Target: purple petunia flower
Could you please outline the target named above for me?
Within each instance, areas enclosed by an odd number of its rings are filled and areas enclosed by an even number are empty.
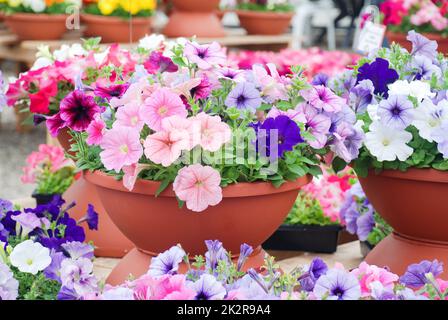
[[[0,220],[3,216],[3,214],[12,210],[13,210],[13,206],[12,202],[11,202],[7,200],[0,199]]]
[[[331,125],[331,118],[323,113],[319,113],[317,109],[306,103],[299,105],[298,112],[303,113],[305,120],[305,129],[311,133],[314,139],[307,139],[307,142],[314,148],[319,149],[325,146],[327,142],[327,136],[329,132]]]
[[[177,273],[179,266],[186,254],[185,251],[178,246],[175,246],[160,254],[156,257],[151,260],[151,264],[149,269],[148,274],[155,277],[164,275],[169,274],[173,274]]]
[[[314,258],[310,264],[307,271],[299,278],[299,281],[302,289],[309,292],[313,291],[316,281],[323,275],[328,271],[328,267],[324,261],[322,259],[318,258]]]
[[[367,106],[372,103],[374,91],[375,89],[371,80],[362,80],[354,87],[350,90],[349,97],[349,104],[356,114],[357,113],[362,114],[367,110]]]
[[[227,251],[224,248],[221,241],[215,240],[206,240],[205,243],[208,250],[205,254],[207,268],[214,270],[217,266],[219,261],[224,260],[228,263],[230,262],[229,260]]]
[[[404,129],[411,124],[414,117],[414,107],[411,101],[408,100],[407,96],[397,95],[393,95],[386,100],[382,100],[379,105],[378,110],[378,115],[383,123],[388,126],[398,129]]]
[[[61,266],[62,261],[66,259],[65,255],[61,252],[56,252],[55,250],[51,250],[50,257],[51,255],[51,263],[44,271],[44,275],[49,279],[55,280],[59,282],[61,282],[60,276],[60,272]]]
[[[196,292],[195,300],[222,300],[226,296],[227,292],[223,285],[213,276],[208,274],[204,274],[195,282],[190,282],[187,284],[190,288]]]
[[[316,297],[320,299],[337,300],[358,300],[361,296],[361,288],[358,279],[352,274],[344,270],[338,269],[331,269],[326,274],[321,276],[316,282],[313,292]]]
[[[237,270],[240,271],[241,271],[242,268],[248,257],[252,254],[253,250],[252,246],[249,245],[244,243],[244,244],[241,245],[240,249],[240,253],[237,264]]]
[[[258,130],[257,141],[257,150],[263,155],[276,158],[279,157],[283,157],[284,152],[291,151],[298,144],[304,142],[301,136],[299,126],[287,116],[281,115],[274,118],[269,118],[265,120]],[[271,140],[276,141],[272,146],[271,144]]]
[[[57,296],[57,300],[79,300],[81,299],[81,295],[78,294],[73,288],[69,288],[64,286],[62,286]]]
[[[279,272],[275,273],[273,277],[267,282],[265,278],[254,269],[252,268],[248,270],[247,269],[247,273],[253,281],[255,281],[263,290],[266,294],[269,294],[275,282],[281,274]]]
[[[61,101],[60,106],[60,118],[64,121],[64,125],[75,131],[80,132],[86,130],[91,121],[93,120],[96,113],[100,112],[100,108],[95,102],[93,97],[85,94],[84,92],[75,90],[69,94]]]
[[[84,258],[91,259],[94,257],[94,250],[93,246],[89,244],[76,241],[71,241],[73,242],[68,242],[61,245],[62,249],[63,247],[64,252],[66,252],[70,258],[75,260],[82,257]]]
[[[432,60],[434,60],[437,56],[437,50],[438,46],[437,41],[430,40],[422,35],[418,33],[413,30],[408,32],[407,39],[408,41],[412,42],[412,49],[411,54],[415,56],[419,55],[424,56]]]
[[[429,261],[425,260],[417,264],[413,264],[408,267],[404,275],[400,277],[400,282],[405,285],[412,288],[419,288],[425,285],[428,281],[426,274],[432,274],[435,278],[443,272],[443,263],[439,263],[438,260]]]
[[[249,110],[254,113],[261,105],[262,101],[260,93],[256,88],[254,84],[247,82],[241,82],[236,85],[227,97],[225,101],[225,105],[230,108],[235,107],[241,110]]]
[[[371,63],[366,63],[358,69],[357,82],[361,82],[363,80],[369,80],[372,82],[375,89],[374,92],[375,94],[382,95],[387,98],[388,96],[388,89],[387,85],[396,81],[399,77],[397,71],[389,67],[389,61],[382,58],[377,58]]]
[[[62,286],[67,287],[69,289],[74,289],[77,294],[82,295],[86,294],[93,291],[97,288],[97,281],[93,273],[93,264],[91,260],[84,258],[80,258],[76,260],[70,259],[65,259],[61,262],[60,277]]]
[[[14,277],[14,275],[7,265],[0,261],[0,301],[5,300],[16,300],[18,296],[19,283]]]
[[[316,75],[315,75],[311,83],[313,85],[320,85],[327,86],[329,78],[328,74],[320,73]]]
[[[184,53],[189,61],[198,65],[199,69],[208,70],[217,65],[222,65],[226,63],[226,56],[223,51],[220,45],[216,42],[209,44],[200,44],[192,42],[187,42],[184,49]]]
[[[331,146],[332,151],[339,157],[348,163],[357,158],[365,136],[364,132],[359,128],[357,128],[347,122],[343,121],[338,125],[333,133],[334,139]]]
[[[411,62],[410,66],[414,75],[414,79],[417,80],[422,80],[420,79],[429,80],[431,79],[433,75],[436,75],[439,79],[442,73],[441,69],[437,66],[428,58],[424,56],[415,56],[411,61]]]
[[[150,56],[148,60],[143,64],[145,69],[149,72],[149,73],[154,74],[158,72],[162,73],[165,72],[173,73],[178,71],[178,67],[177,65],[173,63],[172,59],[168,57],[165,57],[161,52],[157,51],[153,51]]]
[[[85,216],[78,221],[78,225],[79,224],[85,221],[87,223],[90,230],[98,230],[98,224],[99,216],[97,212],[95,210],[93,205],[92,204],[88,204],[88,208]]]
[[[217,73],[218,78],[223,78],[232,80],[236,82],[242,82],[246,80],[245,77],[245,72],[242,70],[234,69],[227,67],[222,67],[224,68],[220,68],[216,71]]]
[[[95,96],[96,96],[100,97],[109,101],[113,98],[121,98],[126,92],[129,87],[129,84],[125,83],[127,84],[116,84],[108,86],[108,87],[99,86],[98,85],[94,91]]]
[[[370,233],[373,229],[375,225],[375,222],[373,208],[370,207],[368,211],[364,213],[358,218],[356,222],[357,228],[357,234],[360,241],[366,241]]]

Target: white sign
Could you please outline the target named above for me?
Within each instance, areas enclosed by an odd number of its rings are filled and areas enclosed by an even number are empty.
[[[370,21],[366,21],[363,27],[360,31],[358,40],[355,47],[355,51],[365,54],[367,54],[372,51],[380,48],[382,45],[386,29],[386,26]]]

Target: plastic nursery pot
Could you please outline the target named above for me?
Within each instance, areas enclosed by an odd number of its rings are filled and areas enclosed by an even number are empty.
[[[119,43],[134,42],[138,40],[151,32],[152,17],[132,17],[132,19],[126,19],[121,17],[107,16],[103,16],[83,13],[81,16],[81,21],[85,24],[86,28],[84,32],[84,36],[89,37],[102,37],[102,43]]]
[[[69,15],[59,14],[46,14],[24,13],[16,13],[4,16],[5,23],[12,32],[17,36],[19,40],[59,40],[67,30],[66,25],[66,20]]]
[[[412,43],[406,39],[407,35],[403,33],[399,33],[395,32],[387,31],[386,36],[389,42],[390,43],[394,42],[405,48],[410,52],[411,52],[412,48]],[[431,40],[437,41],[438,45],[438,51],[444,53],[444,54],[448,54],[448,38],[444,37],[439,34],[433,33],[423,33],[424,36]]]
[[[216,11],[219,7],[220,0],[209,0],[205,1],[201,0],[172,0],[173,11],[167,24],[163,30],[163,34],[169,37],[193,37],[191,36],[217,38],[226,36],[220,20],[216,14]]]
[[[337,250],[339,233],[342,227],[338,225],[318,226],[320,225],[282,225],[270,238],[263,243],[263,248],[267,250],[283,250],[300,251],[320,253],[333,253]]]
[[[34,192],[33,191],[32,198],[34,198],[36,200],[36,204],[39,205],[44,205],[49,203],[52,201],[53,197],[57,195],[58,194],[41,194]]]
[[[84,179],[84,175],[77,179],[64,194],[63,199],[68,203],[75,202],[76,206],[70,209],[70,214],[74,219],[78,220],[86,214],[88,204],[92,204],[99,216],[99,221],[98,230],[89,230],[84,223],[83,225],[86,235],[86,241],[92,241],[95,246],[95,256],[100,257],[106,257],[121,258],[131,250],[134,246],[118,229],[107,214],[98,196],[96,188],[90,183]],[[59,133],[57,139],[67,153],[70,148],[70,143],[71,137],[67,129],[62,129]]]
[[[88,182],[96,185],[99,197],[112,220],[123,233],[138,247],[127,255],[112,272],[107,281],[111,284],[121,283],[131,274],[137,277],[147,272],[148,266],[152,257],[178,243],[192,257],[206,253],[205,240],[221,240],[225,248],[238,257],[241,244],[247,243],[255,249],[245,266],[245,268],[262,266],[265,253],[261,248],[261,244],[277,229],[291,209],[301,187],[310,182],[312,178],[308,176],[283,184],[280,188],[276,188],[269,183],[260,182],[254,183],[240,183],[223,188],[223,199],[218,205],[208,207],[205,211],[198,213],[190,211],[184,206],[180,209],[171,185],[156,198],[155,194],[161,182],[138,180],[132,192],[128,191],[121,182],[101,172],[86,172],[85,177]]]
[[[245,10],[236,10],[241,26],[246,30],[248,34],[253,35],[279,35],[283,34],[287,31],[289,27],[294,14],[293,12],[288,13],[270,12],[264,12]]]
[[[366,178],[359,178],[367,197],[377,211],[394,229],[394,233],[388,236],[373,249],[365,259],[368,263],[380,266],[388,266],[394,273],[403,274],[408,265],[425,260],[432,260],[436,259],[448,266],[448,202],[446,198],[448,191],[448,173],[431,169],[410,169],[406,172],[387,170],[377,175],[371,170]],[[445,270],[443,277],[448,275],[448,270]]]

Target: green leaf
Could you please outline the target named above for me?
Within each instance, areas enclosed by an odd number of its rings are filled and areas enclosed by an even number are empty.
[[[171,182],[171,179],[164,179],[166,180],[162,180],[160,185],[157,191],[156,192],[155,196],[157,197],[168,187]]]

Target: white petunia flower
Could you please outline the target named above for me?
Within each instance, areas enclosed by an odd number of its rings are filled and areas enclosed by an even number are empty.
[[[412,123],[419,131],[419,135],[430,142],[434,142],[433,136],[433,132],[440,127],[444,120],[448,120],[448,101],[444,100],[440,101],[437,105],[434,105],[432,101],[428,99],[424,99],[422,103],[415,109],[414,119]]]
[[[380,118],[378,114],[378,104],[369,104],[367,107],[367,111],[369,116],[372,121],[379,121],[380,119]]]
[[[44,247],[39,243],[36,243],[31,240],[27,240],[14,247],[14,248],[10,255],[10,261],[12,265],[18,268],[21,272],[34,274],[35,276],[38,272],[43,270],[50,265],[51,261],[50,252],[48,248]]]
[[[62,62],[63,61],[73,58],[77,56],[86,56],[88,53],[82,46],[81,44],[77,43],[70,46],[65,44],[60,47],[59,49],[54,51],[53,55],[55,59]]]
[[[23,3],[24,6],[28,8],[31,8],[32,11],[36,13],[39,13],[44,11],[46,7],[46,4],[44,0],[24,0]]]
[[[435,95],[435,93],[431,92],[430,84],[429,83],[418,80],[410,82],[406,80],[398,80],[393,83],[388,85],[389,91],[388,90],[389,95],[405,95],[410,96],[416,98],[419,102],[426,98],[433,98]]]
[[[134,293],[131,289],[123,287],[117,287],[105,291],[102,296],[103,300],[135,300],[134,297]]]
[[[393,161],[398,158],[401,162],[407,160],[414,150],[406,144],[412,140],[412,134],[406,131],[397,129],[384,125],[379,122],[373,122],[368,129],[370,130],[365,137],[365,145],[369,152],[380,161]]]
[[[151,51],[158,49],[162,44],[165,40],[165,36],[157,34],[153,34],[140,39],[139,42],[138,47],[141,48]]]

